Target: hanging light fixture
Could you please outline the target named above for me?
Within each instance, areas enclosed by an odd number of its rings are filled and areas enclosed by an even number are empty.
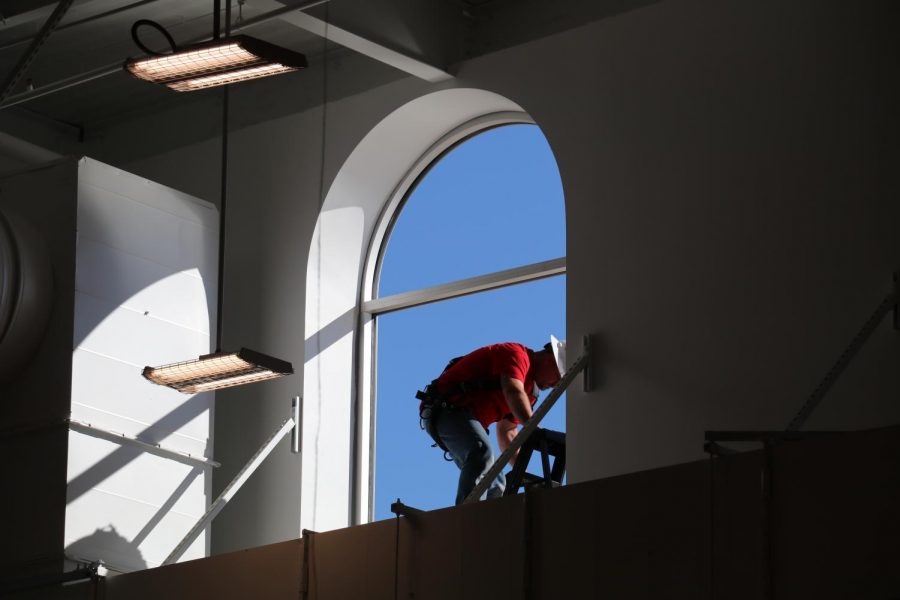
[[[202,356],[197,359],[158,367],[145,367],[141,375],[154,383],[170,387],[184,393],[192,394],[272,379],[294,373],[290,363],[242,347],[238,352],[232,353],[220,352]]]
[[[126,60],[125,69],[135,77],[142,80],[162,84],[178,92],[192,91],[241,82],[298,70],[307,66],[306,56],[248,36],[235,36],[178,49],[169,54]]]
[[[217,314],[217,352],[186,361],[157,367],[146,366],[141,374],[151,382],[169,387],[183,393],[192,394],[221,389],[278,378],[294,373],[291,363],[243,347],[237,352],[222,352],[221,347],[223,327],[225,235],[227,186],[227,166],[229,87],[224,87],[223,92],[221,182],[219,232]],[[197,71],[203,66],[182,66],[179,81],[185,82],[184,74]],[[215,42],[219,41],[219,30],[218,19],[220,2],[215,0]],[[226,41],[233,38],[228,38],[230,27],[230,0],[226,0]],[[136,38],[136,29],[143,23],[139,21],[132,27],[132,35]],[[174,50],[174,44],[166,31],[160,28],[169,40]],[[254,45],[259,40],[254,40],[250,47],[260,49]],[[202,64],[204,59],[191,59]],[[209,48],[220,48],[212,44],[207,44]],[[154,22],[146,22],[158,27]],[[171,58],[171,54],[162,58]],[[250,68],[245,64],[243,68]]]
[[[150,56],[136,59],[128,58],[123,68],[133,76],[144,81],[161,84],[180,92],[198,90],[246,81],[294,71],[307,67],[307,61],[304,55],[249,36],[241,35],[220,37],[218,29],[218,6],[217,2],[214,39],[210,41],[178,48],[168,31],[156,22],[145,19],[139,20],[132,25],[131,36],[136,44]],[[137,34],[141,26],[149,26],[160,32],[167,39],[172,52],[162,54],[151,49],[143,44]]]

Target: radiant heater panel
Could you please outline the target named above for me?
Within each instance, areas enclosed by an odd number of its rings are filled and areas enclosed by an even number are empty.
[[[124,68],[137,78],[150,82],[163,84],[177,91],[191,91],[240,82],[293,71],[307,67],[305,55],[247,36],[235,36],[222,40],[217,40],[177,50],[169,54],[138,59],[127,59]]]
[[[159,83],[212,73],[225,69],[231,69],[264,63],[263,59],[245,50],[237,42],[221,46],[182,51],[168,55],[149,58],[127,64],[128,70],[135,76],[150,82]]]
[[[167,386],[183,393],[191,394],[272,379],[293,373],[293,369],[290,363],[243,348],[235,353],[219,353],[202,356],[195,360],[186,361],[158,367],[145,367],[142,373],[144,377],[156,384]]]
[[[170,88],[178,92],[192,91],[251,80],[293,71],[297,69],[276,63],[249,67],[243,69],[199,77],[165,84]]]

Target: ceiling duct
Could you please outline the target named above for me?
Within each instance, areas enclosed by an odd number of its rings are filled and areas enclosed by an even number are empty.
[[[44,244],[39,234],[21,218],[8,211],[0,211],[0,382],[11,380],[32,357],[43,338],[49,318],[53,294],[52,267]]]

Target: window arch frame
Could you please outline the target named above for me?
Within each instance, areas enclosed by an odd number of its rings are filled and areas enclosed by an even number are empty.
[[[357,407],[356,430],[353,437],[355,458],[353,500],[357,522],[372,522],[374,513],[377,392],[377,316],[435,302],[566,274],[566,256],[437,285],[382,297],[377,295],[386,247],[400,214],[419,183],[442,158],[468,140],[491,129],[516,124],[538,125],[527,113],[518,111],[503,111],[483,115],[462,123],[438,139],[411,167],[395,188],[378,219],[365,255],[360,291],[356,351]]]

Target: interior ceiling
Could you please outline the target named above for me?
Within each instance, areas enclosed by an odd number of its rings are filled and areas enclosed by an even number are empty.
[[[6,103],[15,105],[11,110],[24,111],[61,122],[81,125],[118,114],[128,113],[173,98],[174,91],[137,81],[118,68],[126,58],[144,55],[131,39],[131,25],[139,19],[149,19],[162,25],[179,45],[211,38],[213,31],[213,1],[157,0],[75,0],[59,24],[39,50],[24,76],[11,91]],[[4,0],[0,5],[0,78],[4,85],[58,4],[57,0]],[[242,32],[314,57],[322,51],[322,38],[282,20],[273,19],[248,28]],[[234,0],[232,18],[236,26],[277,8],[309,3],[305,0],[247,0],[240,4]],[[149,47],[166,50],[169,44],[153,28],[145,27],[139,30],[140,39]],[[83,79],[91,73],[104,75],[86,83],[82,83],[39,97],[29,97],[29,92],[58,87],[60,83]]]
[[[395,70],[397,77],[422,76],[420,66],[406,67],[405,58],[445,77],[458,61],[508,47],[660,0],[436,0],[327,0],[232,0],[235,30],[305,54],[312,66],[321,60],[325,46],[315,23],[329,22],[332,33],[340,29],[363,42],[348,48],[346,35],[329,44],[328,60],[364,55],[384,64],[371,63],[373,73]],[[207,100],[215,90],[181,94],[133,79],[120,68],[125,59],[144,54],[131,40],[131,24],[140,19],[149,19],[163,25],[179,46],[213,37],[213,0],[74,0],[53,32],[39,48],[31,64],[0,105],[0,117],[23,117],[79,131],[166,105]],[[0,5],[0,87],[2,92],[40,31],[59,4],[59,0],[1,0]],[[165,39],[150,27],[139,29],[141,40],[151,48],[168,49]],[[256,23],[252,21],[290,7],[304,7],[305,18],[296,11]],[[395,58],[384,59],[384,52],[395,52]]]

